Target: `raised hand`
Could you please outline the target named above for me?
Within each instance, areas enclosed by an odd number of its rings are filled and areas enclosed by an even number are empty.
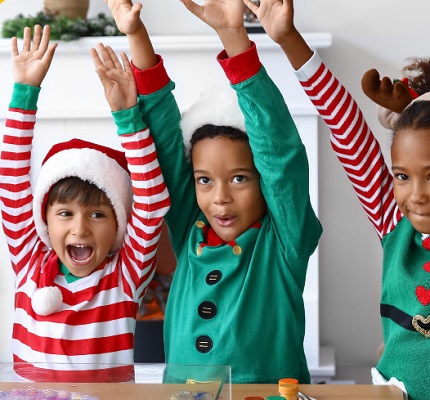
[[[122,64],[111,47],[98,43],[97,49],[91,48],[91,56],[97,73],[104,88],[105,96],[109,104],[112,111],[117,111],[132,108],[137,104],[137,89],[129,60],[125,53],[121,53]]]
[[[243,27],[243,15],[244,9],[242,0],[232,0],[228,1],[218,0],[206,0],[203,6],[199,5],[192,0],[179,0],[184,4],[186,8],[204,22],[213,28],[217,32],[222,29],[235,29]]]
[[[35,86],[40,86],[48,71],[54,55],[58,43],[49,43],[50,35],[50,27],[46,25],[43,30],[39,24],[34,27],[33,40],[31,38],[31,28],[28,27],[24,28],[23,45],[21,52],[18,49],[18,40],[14,36],[11,41],[12,65],[12,70],[15,82]]]
[[[244,4],[255,14],[265,31],[274,42],[281,44],[288,34],[295,30],[294,23],[293,24],[294,19],[293,0],[260,0],[260,4],[258,5],[250,0],[243,0]]]
[[[108,6],[111,11],[119,30],[123,33],[127,35],[134,34],[143,25],[140,16],[140,12],[142,8],[142,3],[137,3],[133,4],[131,0],[105,0]]]
[[[244,11],[243,0],[206,0],[203,6],[199,5],[192,0],[180,0],[188,10],[216,31],[229,57],[239,54],[248,49],[251,45],[244,25],[243,18]]]

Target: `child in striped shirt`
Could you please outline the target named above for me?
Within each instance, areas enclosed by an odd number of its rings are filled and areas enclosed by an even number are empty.
[[[113,51],[101,60],[93,48],[92,56],[114,118],[124,152],[115,150],[98,144],[76,139],[54,145],[45,157],[34,190],[30,182],[30,159],[40,86],[50,66],[57,44],[49,44],[50,28],[35,26],[32,39],[30,28],[25,28],[22,51],[18,51],[16,38],[12,38],[12,58],[15,83],[6,123],[0,160],[0,195],[3,226],[10,253],[16,288],[12,349],[15,371],[26,379],[41,381],[128,381],[134,378],[133,358],[135,318],[140,302],[155,269],[155,256],[163,218],[170,206],[169,195],[160,170],[153,141],[139,114],[136,86],[128,59],[122,54],[122,66]]]
[[[308,46],[293,24],[293,0],[261,0],[259,7],[249,0],[243,1],[255,13],[269,36],[280,45],[290,62],[300,83],[331,131],[331,143],[361,203],[381,242],[384,254],[381,302],[380,307],[385,347],[376,368],[372,368],[372,379],[375,384],[396,384],[411,400],[426,400],[430,398],[430,388],[428,381],[430,366],[428,359],[430,352],[430,187],[430,93],[425,93],[401,110],[393,127],[393,139],[391,147],[392,175],[384,161],[380,146],[372,133],[355,101],[322,61]],[[387,77],[383,82],[378,80],[374,94],[395,101],[397,91],[408,92],[407,88],[387,83]]]

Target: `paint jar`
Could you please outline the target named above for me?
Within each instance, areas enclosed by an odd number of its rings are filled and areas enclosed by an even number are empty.
[[[298,398],[298,380],[293,378],[284,378],[279,380],[278,390],[281,397],[282,396],[284,399],[289,400],[297,400]]]

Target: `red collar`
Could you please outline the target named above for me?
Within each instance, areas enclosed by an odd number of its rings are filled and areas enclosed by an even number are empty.
[[[201,244],[201,247],[210,246],[216,246],[224,244],[227,244],[233,247],[236,245],[236,241],[234,240],[227,242],[226,242],[218,236],[213,228],[206,225],[203,228],[205,238],[206,242]],[[258,221],[251,225],[249,229],[253,228],[257,228],[257,229],[261,228],[261,223]]]

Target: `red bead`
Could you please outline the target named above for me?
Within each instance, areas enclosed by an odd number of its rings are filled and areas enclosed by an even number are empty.
[[[426,262],[423,266],[423,268],[425,271],[430,273],[430,262]]]

